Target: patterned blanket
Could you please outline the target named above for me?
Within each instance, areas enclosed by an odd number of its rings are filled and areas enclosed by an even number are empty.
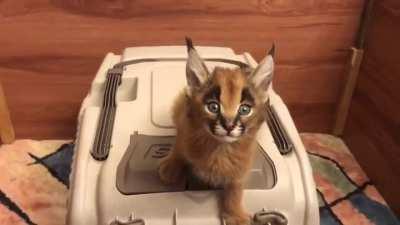
[[[68,179],[73,151],[73,143],[61,140],[45,141],[19,140],[10,145],[0,146],[0,225],[36,224],[41,225],[64,225],[66,213],[66,199],[69,183]],[[362,170],[343,142],[339,139],[329,135],[313,134],[301,134],[302,138],[309,154],[317,186],[320,207],[321,225],[400,225],[399,220],[388,207],[382,197]]]

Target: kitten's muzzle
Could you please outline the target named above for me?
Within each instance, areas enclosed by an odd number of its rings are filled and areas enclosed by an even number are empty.
[[[229,133],[234,129],[236,125],[234,120],[230,120],[226,119],[223,122],[222,120],[222,124],[225,130]]]
[[[225,124],[225,127],[224,127],[228,132],[229,134],[235,127],[236,126],[232,123],[230,124]]]

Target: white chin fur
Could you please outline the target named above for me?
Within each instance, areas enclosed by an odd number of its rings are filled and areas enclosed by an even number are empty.
[[[237,141],[239,139],[237,137],[225,136],[222,138],[225,142],[229,142],[229,143]]]
[[[218,136],[214,135],[214,137],[216,137],[219,141],[224,142],[231,143],[237,141],[238,139],[237,137],[227,136]]]

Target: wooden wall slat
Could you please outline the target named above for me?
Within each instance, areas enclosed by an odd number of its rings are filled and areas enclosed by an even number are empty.
[[[344,134],[344,139],[372,181],[383,195],[386,200],[399,216],[400,213],[400,197],[398,190],[400,183],[400,118],[399,114],[400,110],[400,97],[399,93],[400,83],[400,46],[399,42],[400,38],[400,5],[398,1],[386,0],[382,1],[375,1],[372,20],[367,35],[365,53],[357,85],[350,109]]]
[[[231,47],[238,53],[248,51],[259,61],[274,41],[277,47],[277,70],[275,88],[287,103],[300,130],[321,132],[328,131],[332,125],[332,116],[340,87],[343,81],[343,67],[348,58],[349,48],[353,43],[359,22],[363,0],[332,0],[310,1],[284,0],[274,1],[252,0],[215,1],[211,0],[195,1],[161,0],[156,1],[56,0],[23,0],[19,1],[3,0],[0,4],[0,78],[3,83],[18,137],[45,138],[69,138],[74,135],[76,123],[75,118],[81,101],[88,89],[90,83],[105,54],[110,51],[118,53],[127,46],[158,45],[182,45],[184,36],[191,36],[197,45],[226,46]]]

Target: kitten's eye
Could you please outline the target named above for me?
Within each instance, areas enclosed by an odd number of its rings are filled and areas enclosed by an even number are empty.
[[[239,115],[243,116],[248,115],[251,111],[251,106],[250,106],[246,104],[242,104],[242,106],[241,104],[238,110]]]
[[[211,102],[207,103],[207,109],[212,113],[218,113],[220,109],[219,104],[216,102]]]

